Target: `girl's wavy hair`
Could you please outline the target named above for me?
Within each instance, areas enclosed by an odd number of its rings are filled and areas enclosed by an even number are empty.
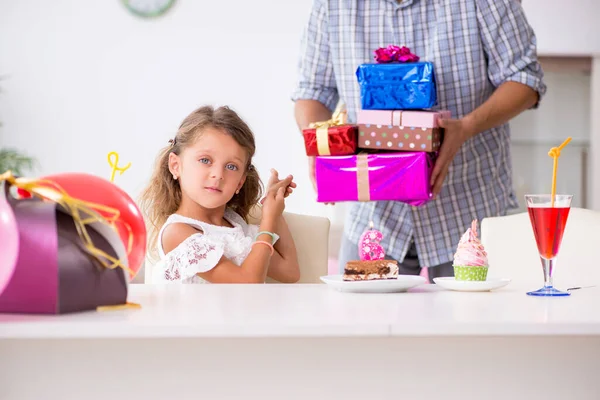
[[[139,203],[141,209],[144,214],[149,234],[149,252],[151,256],[156,257],[156,247],[159,231],[170,215],[176,212],[180,205],[182,197],[181,189],[178,181],[174,179],[169,169],[168,161],[170,152],[180,155],[183,150],[194,143],[207,127],[217,129],[229,135],[243,148],[247,151],[248,161],[245,169],[246,179],[239,192],[226,205],[240,215],[247,223],[249,214],[253,206],[257,204],[262,194],[263,186],[256,169],[252,164],[252,158],[255,153],[255,142],[254,135],[250,128],[234,111],[227,107],[214,108],[210,106],[203,106],[190,114],[181,124],[174,138],[169,141],[169,145],[163,148],[157,156],[152,176],[149,183],[140,196]]]

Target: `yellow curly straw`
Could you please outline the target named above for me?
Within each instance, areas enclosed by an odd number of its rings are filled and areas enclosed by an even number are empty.
[[[553,166],[553,178],[552,182],[551,201],[551,207],[554,207],[554,204],[556,192],[556,179],[558,163],[558,160],[561,150],[573,139],[569,136],[560,146],[556,147],[552,147],[548,153],[548,155],[554,159]]]

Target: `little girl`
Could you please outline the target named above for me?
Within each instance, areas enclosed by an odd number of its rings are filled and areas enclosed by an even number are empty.
[[[296,186],[291,175],[280,181],[276,171],[272,170],[263,201],[260,227],[248,224],[248,215],[261,197],[261,181],[252,163],[255,152],[254,135],[246,123],[233,111],[226,107],[214,108],[206,105],[195,111],[183,121],[176,135],[159,154],[151,181],[142,194],[140,203],[149,225],[151,254],[157,252],[160,260],[153,268],[152,283],[264,283],[267,276],[281,282],[297,282],[300,276],[295,245],[283,215],[285,199]]]

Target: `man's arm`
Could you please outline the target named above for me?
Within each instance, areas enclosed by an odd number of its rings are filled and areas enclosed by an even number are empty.
[[[300,100],[316,100],[332,112],[335,108],[339,99],[330,49],[329,37],[328,14],[325,0],[314,0],[309,19],[302,36],[300,52],[297,84],[291,99],[296,102]],[[298,108],[296,108],[296,116],[299,127],[301,122],[298,118]],[[303,120],[309,119],[305,116],[301,116]],[[300,111],[305,111],[301,107]],[[308,122],[316,122],[316,120]]]
[[[309,124],[313,122],[324,121],[330,119],[339,99],[331,56],[328,29],[328,15],[325,0],[315,0],[307,25],[302,38],[297,86],[292,96],[295,103],[294,112],[296,121],[300,130],[308,128]],[[316,191],[315,170],[315,157],[308,157],[309,177],[314,188]]]
[[[329,120],[332,116],[332,112],[322,103],[316,100],[297,100],[295,104],[295,116],[298,127],[302,130],[308,128],[309,124],[313,122]],[[316,193],[317,188],[316,181],[315,156],[308,156],[308,170],[309,178]]]
[[[322,103],[316,100],[310,100],[302,99],[296,101],[294,111],[297,124],[300,130],[307,129],[310,123],[329,120],[332,116],[332,112]]]
[[[480,106],[464,117],[464,121],[467,127],[466,131],[468,135],[465,140],[475,135],[505,123],[521,113],[533,107],[538,103],[539,95],[534,89],[524,84],[512,81],[509,81],[502,84],[497,88],[489,99]]]
[[[477,0],[477,15],[481,39],[488,61],[488,77],[492,84],[498,88],[505,82],[517,82],[528,86],[537,92],[540,98],[546,93],[546,87],[543,81],[543,72],[537,58],[537,40],[534,32],[527,20],[520,2],[512,0]],[[538,106],[537,101],[534,107]]]
[[[490,80],[497,88],[490,98],[479,107],[465,117],[472,130],[473,135],[505,123],[524,111],[537,106],[541,97],[546,91],[546,87],[543,81],[543,72],[537,58],[536,37],[525,16],[521,5],[511,0],[478,0],[477,7],[477,15],[482,43],[488,58],[488,76]]]
[[[460,119],[448,119],[440,121],[440,126],[445,128],[445,137],[431,177],[432,189],[435,197],[441,191],[445,177],[454,157],[464,142],[475,135],[507,122],[527,109],[537,107],[540,99],[547,89],[543,81],[543,72],[537,59],[535,34],[527,21],[520,3],[513,0],[477,0],[477,15],[479,23],[481,39],[488,59],[488,78],[497,88],[487,101],[467,115]]]

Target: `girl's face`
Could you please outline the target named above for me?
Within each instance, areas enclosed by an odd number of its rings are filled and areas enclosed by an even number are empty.
[[[248,162],[248,156],[246,150],[239,145],[231,136],[215,128],[206,128],[195,142],[183,150],[179,156],[171,153],[169,157],[169,169],[180,181],[183,197],[187,197],[206,209],[214,209],[226,205],[243,185],[246,177],[245,168]]]

